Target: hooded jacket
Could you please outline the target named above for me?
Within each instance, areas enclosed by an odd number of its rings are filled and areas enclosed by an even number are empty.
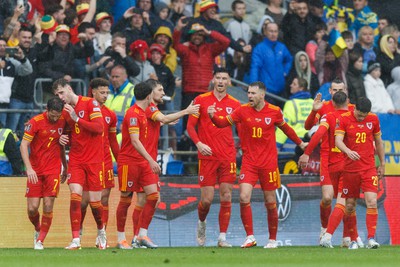
[[[394,82],[390,84],[387,88],[387,91],[391,97],[392,101],[394,105],[395,109],[400,109],[400,65],[399,67],[395,67],[391,72],[391,76],[392,76]]]
[[[168,27],[162,26],[158,28],[158,29],[154,35],[154,40],[158,34],[164,34],[169,37],[170,41],[169,45],[166,47],[165,52],[166,54],[163,61],[166,66],[170,69],[172,73],[174,73],[177,67],[177,53],[175,49],[173,47],[173,40],[172,36],[171,31]]]
[[[390,111],[394,111],[394,106],[391,98],[389,94],[386,90],[383,82],[380,78],[376,79],[369,74],[365,75],[364,85],[365,89],[367,98],[372,102],[371,112],[376,113],[387,113]]]
[[[346,74],[346,78],[350,103],[355,103],[358,98],[361,97],[366,97],[365,89],[361,70],[356,70],[353,65],[349,65],[349,69],[347,73]]]

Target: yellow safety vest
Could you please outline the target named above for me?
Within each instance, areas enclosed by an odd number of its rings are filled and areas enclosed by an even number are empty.
[[[2,128],[1,130],[0,128],[0,174],[3,175],[12,175],[13,173],[11,165],[4,151],[4,147],[8,136],[9,136],[10,132],[12,135],[12,130],[6,128]]]
[[[105,101],[105,105],[116,113],[117,117],[122,118],[124,117],[125,113],[130,106],[132,101],[132,99],[134,96],[134,85],[130,82],[126,84],[126,85],[120,92],[119,94],[115,95],[110,94],[106,102]]]

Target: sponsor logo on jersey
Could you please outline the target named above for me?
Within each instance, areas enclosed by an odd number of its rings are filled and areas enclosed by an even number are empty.
[[[130,126],[136,126],[137,124],[137,118],[130,118]]]
[[[61,135],[62,135],[63,131],[63,128],[58,128],[58,134]]]
[[[367,122],[369,123],[366,123],[367,128],[371,130],[372,128],[372,124],[373,126],[372,122]]]
[[[271,122],[271,118],[265,118],[265,121],[268,126]]]
[[[83,118],[84,117],[84,113],[86,112],[83,111],[79,111],[78,115],[79,115],[80,118]]]
[[[231,114],[233,110],[234,109],[230,107],[226,107],[226,110],[227,114]]]
[[[111,118],[107,116],[105,118],[106,123],[109,124],[110,124],[110,122]]]
[[[24,128],[25,131],[30,131],[32,127],[32,125],[31,124],[27,124]]]

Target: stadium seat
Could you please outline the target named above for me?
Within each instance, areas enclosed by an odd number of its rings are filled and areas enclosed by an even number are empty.
[[[166,175],[183,175],[184,173],[184,166],[182,161],[173,160],[168,162],[167,165]]]

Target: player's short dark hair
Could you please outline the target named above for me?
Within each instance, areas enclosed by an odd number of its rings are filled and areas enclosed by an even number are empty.
[[[52,5],[45,9],[45,15],[52,15],[57,12],[64,9],[63,6],[62,6],[58,4],[54,4],[56,5]]]
[[[338,106],[340,106],[344,105],[347,101],[347,94],[342,91],[339,91],[335,93],[332,98],[333,102]]]
[[[155,89],[158,85],[162,85],[163,84],[159,81],[154,79],[149,79],[144,82],[146,83],[153,89]]]
[[[56,97],[51,97],[47,102],[47,111],[51,111],[51,110],[55,111],[60,112],[62,111],[64,107],[64,103],[63,102],[60,98]]]
[[[308,83],[306,79],[299,77],[297,77],[299,87],[303,89],[303,91],[307,91],[308,89]]]
[[[134,94],[137,100],[142,100],[146,99],[146,97],[152,93],[152,88],[149,84],[145,82],[141,82],[141,83],[136,84],[134,88]]]
[[[229,74],[229,72],[226,68],[222,67],[218,67],[214,68],[213,74],[214,76],[218,73],[225,73]]]
[[[52,92],[54,93],[57,89],[59,86],[64,87],[68,85],[70,86],[70,83],[66,80],[63,78],[61,78],[57,80],[53,83],[52,88]]]
[[[103,86],[108,87],[109,85],[109,81],[103,78],[95,78],[90,81],[90,87],[95,90],[95,89],[99,89],[98,88]]]
[[[344,30],[341,34],[344,40],[345,39],[350,39],[354,40],[353,34],[349,31],[347,29],[345,32]]]
[[[85,29],[96,29],[96,28],[92,23],[88,22],[82,22],[78,27],[78,33],[83,33],[87,30]]]
[[[356,109],[359,111],[363,113],[367,113],[371,111],[371,109],[372,105],[370,100],[368,98],[364,97],[361,97],[357,99],[356,104]]]
[[[336,77],[332,80],[331,84],[331,88],[332,86],[333,83],[338,84],[345,84],[343,80],[338,77]]]
[[[244,1],[240,0],[236,0],[232,2],[231,7],[232,11],[235,11],[236,7],[236,5],[241,4],[245,4]]]
[[[256,82],[251,83],[250,82],[249,87],[251,86],[252,87],[259,87],[257,88],[264,90],[265,92],[267,88],[266,87],[264,83],[260,81],[256,81]]]

